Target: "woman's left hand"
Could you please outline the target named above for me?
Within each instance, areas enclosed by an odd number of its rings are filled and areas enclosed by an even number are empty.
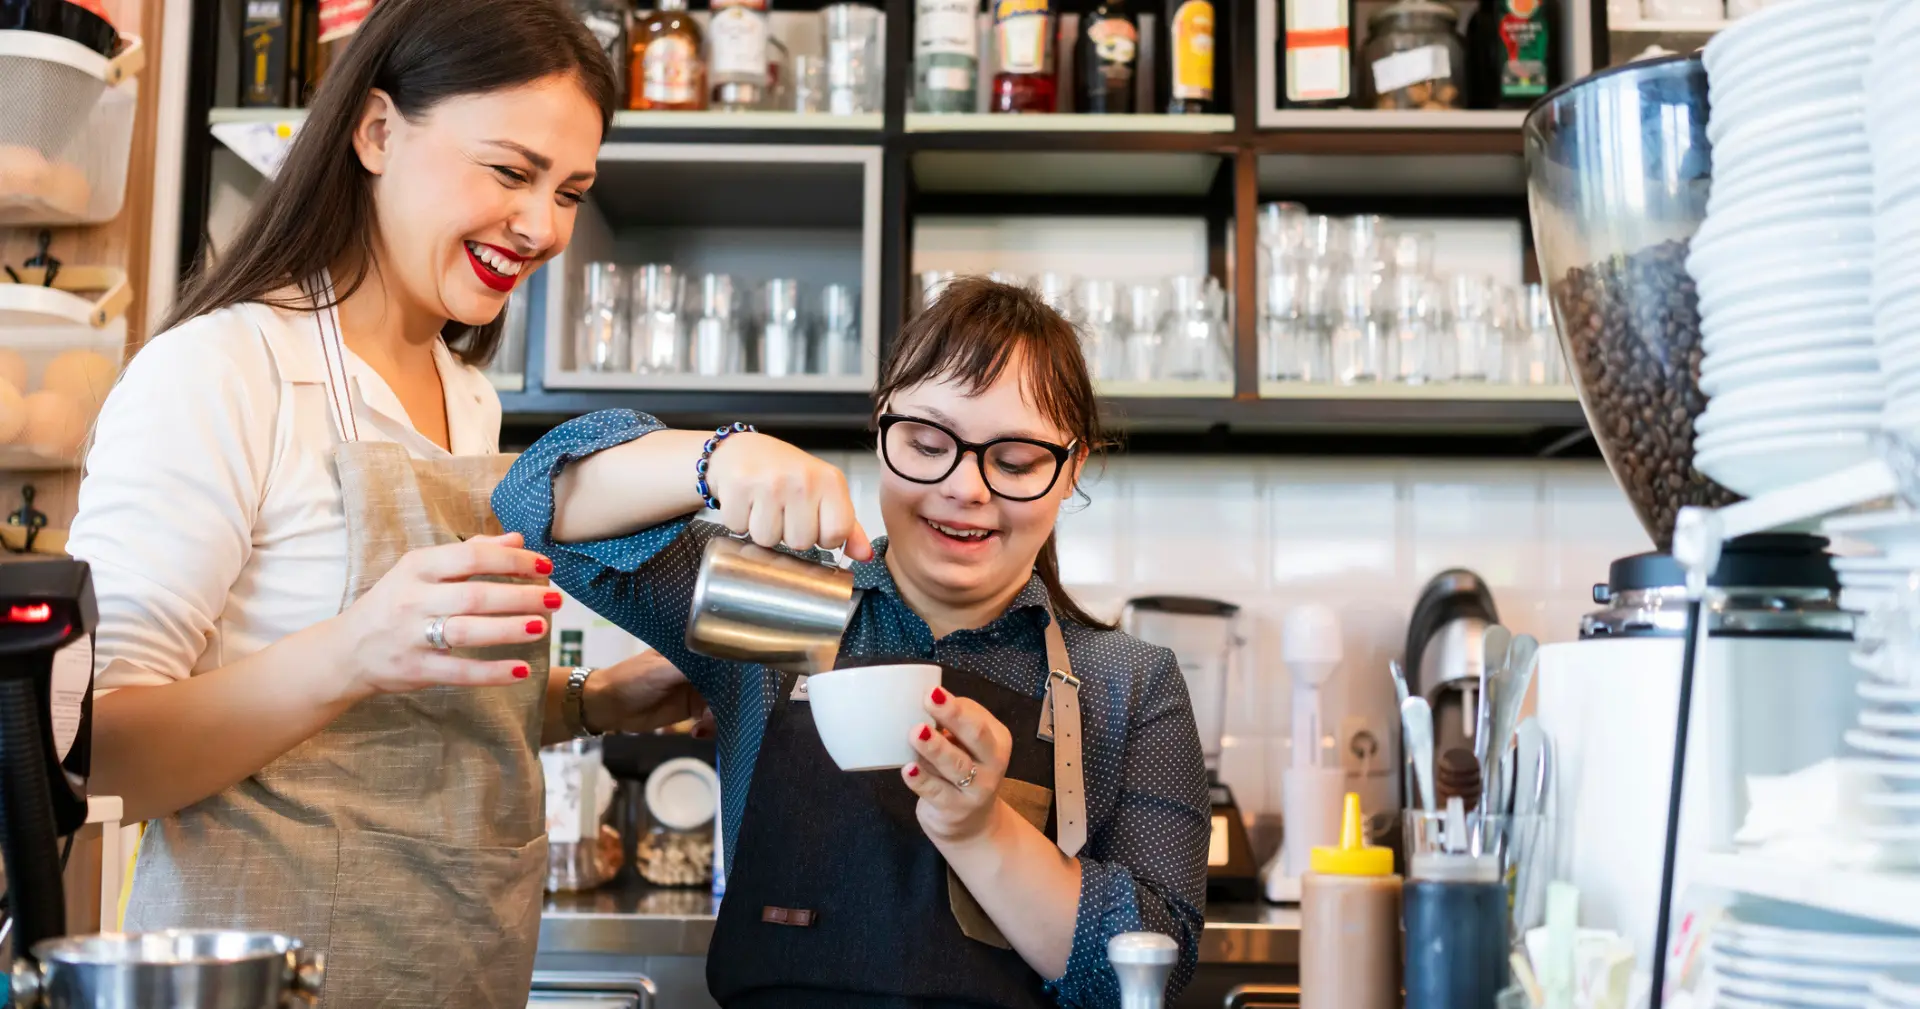
[[[595,732],[646,732],[672,725],[690,718],[701,718],[695,736],[711,734],[712,718],[699,695],[681,671],[659,653],[650,650],[593,672],[588,679],[583,702],[585,721]]]
[[[938,844],[969,841],[984,835],[994,822],[998,792],[1011,756],[1011,735],[1007,727],[981,705],[936,687],[923,703],[932,719],[913,730],[912,744],[920,758],[902,770],[903,781],[918,795],[917,817],[927,835]]]

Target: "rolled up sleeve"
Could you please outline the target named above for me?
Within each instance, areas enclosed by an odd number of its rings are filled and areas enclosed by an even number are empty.
[[[1172,653],[1161,650],[1162,660],[1140,688],[1129,723],[1118,806],[1081,857],[1082,882],[1073,945],[1065,974],[1052,985],[1059,1003],[1079,1009],[1107,1009],[1121,1005],[1118,984],[1108,960],[1107,945],[1112,936],[1137,930],[1172,936],[1181,950],[1167,990],[1170,1004],[1193,976],[1203,927],[1210,816],[1204,763],[1186,687]]]
[[[653,647],[684,672],[723,720],[734,706],[739,677],[729,674],[735,665],[696,654],[685,647],[685,631],[700,557],[706,541],[722,527],[684,517],[620,537],[563,544],[552,539],[554,481],[571,463],[666,428],[658,419],[630,410],[606,410],[576,418],[553,429],[520,455],[493,494],[494,509],[506,530],[523,534],[527,548],[547,556],[554,564],[553,581],[575,599]]]

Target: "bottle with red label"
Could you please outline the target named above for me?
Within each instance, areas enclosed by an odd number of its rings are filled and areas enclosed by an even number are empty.
[[[1169,0],[1167,6],[1165,46],[1165,109],[1168,114],[1206,114],[1214,111],[1215,32],[1215,9],[1212,0]]]
[[[343,54],[353,35],[371,12],[376,0],[318,0],[318,49],[309,87],[317,87],[327,71]]]
[[[663,110],[686,111],[701,110],[707,107],[706,69],[702,54],[703,35],[699,25],[688,12],[687,0],[659,0],[659,8],[642,16],[631,30],[628,107],[638,110]]]
[[[1075,111],[1091,114],[1126,114],[1135,111],[1134,94],[1138,47],[1138,28],[1134,16],[1123,6],[1124,0],[1109,0],[1081,18],[1074,60],[1076,82]]]
[[[995,39],[998,52],[999,70],[994,79],[988,111],[999,113],[1053,113],[1058,109],[1054,62],[1055,12],[1051,0],[993,0]]]

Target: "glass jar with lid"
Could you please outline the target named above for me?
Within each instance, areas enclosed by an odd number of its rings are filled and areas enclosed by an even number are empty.
[[[1369,21],[1369,38],[1362,50],[1358,76],[1360,107],[1403,110],[1447,110],[1465,107],[1468,66],[1464,41],[1458,31],[1458,15],[1451,6],[1431,0],[1402,0],[1376,13]]]

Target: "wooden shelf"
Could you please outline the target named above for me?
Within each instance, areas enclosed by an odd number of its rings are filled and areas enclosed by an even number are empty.
[[[1262,399],[1416,402],[1454,401],[1461,402],[1578,403],[1577,392],[1572,385],[1536,386],[1489,383],[1435,383],[1416,385],[1392,383],[1374,383],[1344,386],[1313,383],[1262,381],[1259,392]]]
[[[908,133],[966,133],[1027,134],[1036,133],[1123,134],[1127,133],[1212,134],[1232,133],[1235,127],[1231,115],[1169,115],[1147,114],[1110,115],[1069,114],[1027,115],[967,113],[949,114],[907,113],[904,127]]]
[[[1694,884],[1795,904],[1920,930],[1920,875],[1833,869],[1739,854],[1715,854],[1701,858],[1692,871]]]
[[[1617,34],[1714,34],[1728,27],[1733,22],[1724,19],[1720,20],[1633,21],[1609,26],[1609,32]]]
[[[1434,132],[1457,131],[1518,133],[1526,116],[1526,110],[1478,110],[1432,111],[1346,109],[1304,109],[1300,110],[1281,110],[1263,115],[1259,124],[1264,131],[1289,130],[1404,132]]]

